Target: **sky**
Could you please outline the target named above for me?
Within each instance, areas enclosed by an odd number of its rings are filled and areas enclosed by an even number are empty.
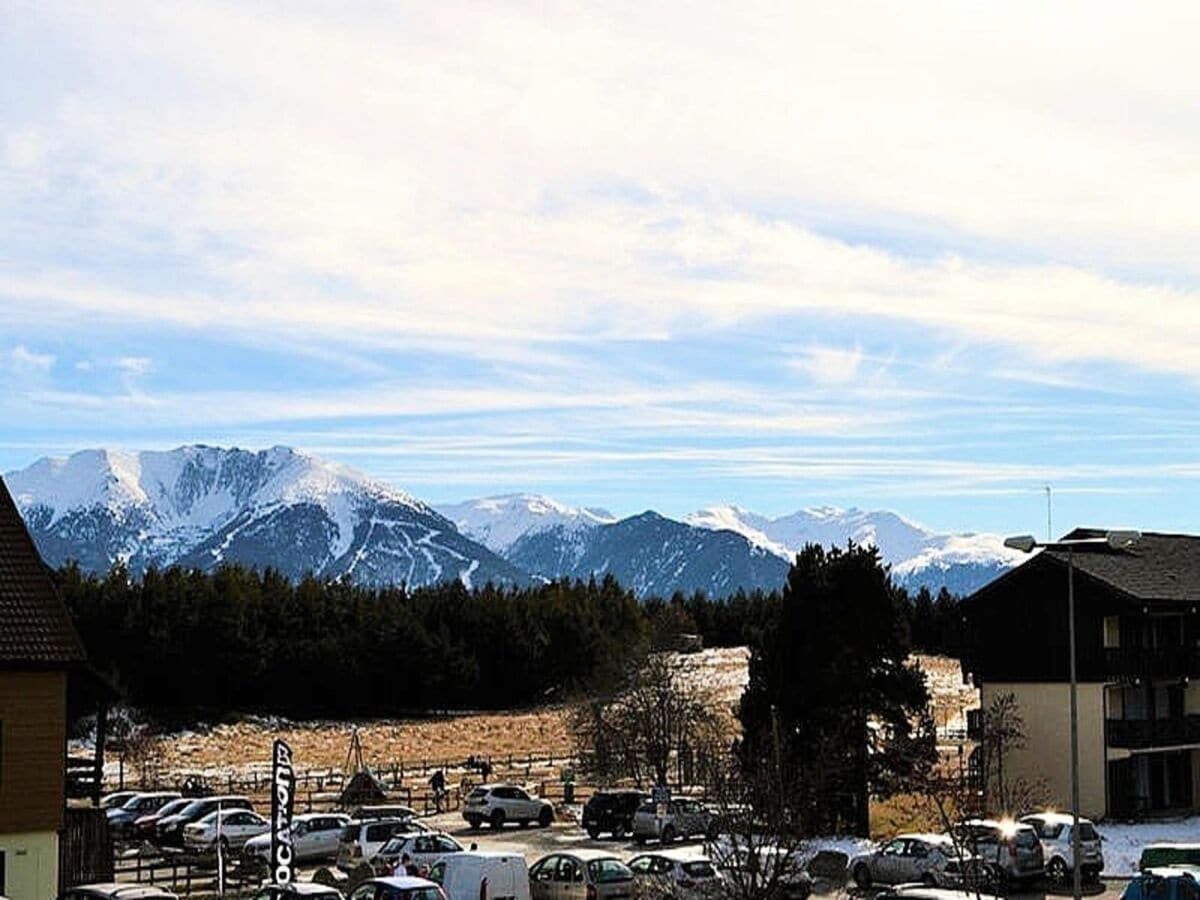
[[[671,515],[727,501],[770,515],[819,504],[894,509],[938,529],[1044,533],[1046,484],[1053,485],[1055,531],[1079,524],[1200,531],[1200,126],[1197,4],[1019,3],[456,3],[27,3],[9,0],[0,16],[0,471],[87,447],[164,448],[193,442],[250,447],[290,444],[355,466],[434,502],[526,489],[624,514],[654,508]]]

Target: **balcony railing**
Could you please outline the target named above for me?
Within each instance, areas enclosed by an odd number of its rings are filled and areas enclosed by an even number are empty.
[[[1106,671],[1110,677],[1127,678],[1167,678],[1200,677],[1200,648],[1188,646],[1153,648],[1105,648],[1104,653]]]
[[[1107,719],[1107,742],[1110,747],[1126,749],[1139,749],[1190,744],[1200,744],[1200,715],[1188,715],[1174,718],[1135,720]]]

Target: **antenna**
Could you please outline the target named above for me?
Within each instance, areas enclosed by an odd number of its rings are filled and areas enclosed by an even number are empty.
[[[1047,510],[1047,541],[1053,541],[1052,514],[1052,491],[1051,487],[1048,483],[1044,488],[1046,494]]]

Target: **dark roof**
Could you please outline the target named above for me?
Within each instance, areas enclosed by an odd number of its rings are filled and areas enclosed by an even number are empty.
[[[1200,536],[1144,532],[1141,537],[1130,549],[1114,550],[1105,546],[1076,549],[1073,554],[1076,570],[1140,601],[1157,601],[1200,602]],[[1066,535],[1065,539],[1104,537],[1105,530],[1080,528]],[[1067,554],[1062,551],[1043,551],[1047,555],[1065,566]]]
[[[85,661],[83,648],[66,609],[6,487],[0,478],[0,667],[44,666],[63,666]]]

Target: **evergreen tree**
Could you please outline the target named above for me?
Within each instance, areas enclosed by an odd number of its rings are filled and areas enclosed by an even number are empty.
[[[906,779],[931,764],[936,753],[928,713],[929,699],[922,672],[911,664],[904,595],[894,589],[875,549],[851,545],[845,550],[806,546],[792,565],[772,626],[764,630],[752,650],[750,681],[739,710],[744,734],[740,753],[745,771],[775,771],[778,781],[797,784],[793,802],[801,807],[788,818],[810,833],[869,833],[869,796],[887,796],[901,789]]]

